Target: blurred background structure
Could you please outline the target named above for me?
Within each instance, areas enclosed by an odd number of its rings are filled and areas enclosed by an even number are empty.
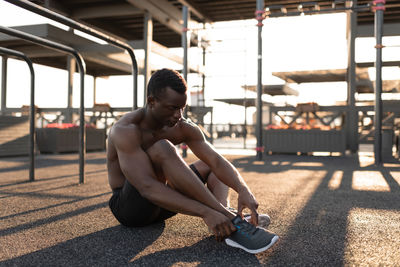
[[[83,150],[105,150],[108,130],[117,119],[126,112],[144,105],[146,84],[153,71],[165,67],[177,69],[188,81],[190,96],[187,116],[201,127],[207,139],[218,148],[252,148],[259,158],[265,153],[356,153],[364,143],[374,148],[376,164],[395,159],[399,152],[400,100],[400,5],[397,0],[376,1],[358,0],[313,1],[293,1],[159,0],[140,1],[132,0],[62,0],[1,1],[1,25],[71,47],[81,54],[86,64],[83,122],[79,114],[80,97],[76,61],[72,56],[4,33],[0,34],[0,46],[24,53],[34,64],[37,74],[34,112],[36,135],[36,153],[76,152],[80,150],[78,125],[86,125],[87,142]],[[0,156],[28,155],[29,113],[28,74],[20,62],[2,54],[1,73],[1,127]],[[123,49],[54,18],[45,12],[51,12],[102,35],[133,47],[139,76],[134,76],[130,55]],[[310,61],[320,62],[311,67]]]

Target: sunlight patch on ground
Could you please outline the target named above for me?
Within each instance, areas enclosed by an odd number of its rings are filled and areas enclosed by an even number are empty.
[[[304,167],[322,167],[323,165],[323,163],[319,162],[297,162],[293,163],[293,166]]]
[[[368,155],[362,154],[360,151],[359,156],[360,167],[366,167],[374,164],[374,159],[373,155],[372,157]]]
[[[328,188],[332,190],[335,190],[339,188],[343,177],[343,171],[335,171],[332,176],[328,184]]]
[[[399,244],[400,230],[400,211],[367,209],[355,208],[350,211],[348,217],[348,225],[346,237],[346,241],[344,255],[345,266],[346,265],[356,262],[361,264],[361,266],[367,266],[379,264],[381,266],[392,266],[400,256]]]
[[[400,171],[394,171],[390,172],[390,173],[395,181],[400,185]]]
[[[352,190],[369,191],[390,191],[389,185],[388,184],[381,173],[378,171],[356,171],[353,173],[352,186]]]

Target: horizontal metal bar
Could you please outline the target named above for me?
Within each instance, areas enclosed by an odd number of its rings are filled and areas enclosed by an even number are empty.
[[[131,46],[120,40],[109,36],[101,32],[84,25],[64,16],[35,4],[29,1],[25,0],[21,0],[17,1],[13,0],[4,0],[12,4],[33,12],[40,15],[79,30],[83,32],[96,37],[109,43],[125,50],[129,53],[132,61],[133,89],[133,97],[134,95],[133,104],[133,109],[137,109],[137,86],[138,68],[136,59],[133,48]]]

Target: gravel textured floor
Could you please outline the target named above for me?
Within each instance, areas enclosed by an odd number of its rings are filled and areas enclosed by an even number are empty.
[[[143,228],[126,228],[119,225],[108,209],[108,200],[111,194],[107,181],[104,153],[88,153],[87,158],[85,184],[79,186],[77,155],[38,155],[35,182],[28,182],[28,163],[26,158],[0,158],[0,266],[85,266],[124,265],[147,266],[306,266],[342,266],[365,265],[400,266],[400,164],[396,162],[380,167],[373,166],[373,158],[367,156],[321,157],[286,155],[269,155],[260,162],[249,156],[226,156],[240,171],[260,203],[260,211],[270,214],[272,221],[270,230],[280,235],[280,241],[266,252],[252,255],[215,241],[200,218],[178,215],[161,224]],[[231,193],[232,204],[236,203],[236,194]],[[192,161],[193,157],[189,156],[188,161]]]

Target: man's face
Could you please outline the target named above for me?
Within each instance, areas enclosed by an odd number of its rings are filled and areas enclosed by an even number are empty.
[[[169,87],[167,87],[164,93],[157,97],[152,100],[152,107],[153,115],[157,121],[165,126],[172,127],[181,119],[183,111],[186,105],[187,96],[185,92],[185,94],[181,94],[173,90]]]

